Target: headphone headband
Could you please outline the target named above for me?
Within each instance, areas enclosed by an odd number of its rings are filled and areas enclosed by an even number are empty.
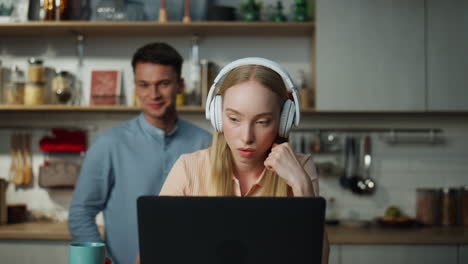
[[[216,87],[225,77],[231,70],[240,66],[247,65],[258,65],[266,67],[274,71],[280,75],[288,91],[291,92],[294,100],[296,111],[295,121],[295,125],[298,126],[300,119],[300,101],[298,93],[296,88],[288,72],[279,64],[271,60],[259,57],[248,57],[233,61],[222,68],[214,80],[209,92],[206,102],[205,111],[206,119],[210,119],[209,112],[210,114],[210,104],[213,99]]]

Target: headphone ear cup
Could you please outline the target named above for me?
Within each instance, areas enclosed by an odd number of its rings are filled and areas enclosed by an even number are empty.
[[[209,110],[210,110],[210,120],[213,127],[216,131],[221,132],[222,132],[222,98],[220,95],[216,95],[211,102]]]
[[[296,112],[295,111],[295,104],[291,99],[287,99],[283,105],[281,113],[279,128],[279,135],[280,137],[287,138],[292,127],[294,122]]]

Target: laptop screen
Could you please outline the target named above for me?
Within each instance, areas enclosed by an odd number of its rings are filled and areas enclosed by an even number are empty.
[[[172,197],[142,196],[137,200],[138,214],[140,257],[142,264],[186,264],[190,263],[217,264],[273,264],[279,263],[303,264],[320,263],[322,251],[325,202],[323,198],[297,198],[235,197]]]

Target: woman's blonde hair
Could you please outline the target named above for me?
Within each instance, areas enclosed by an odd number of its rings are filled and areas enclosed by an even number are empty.
[[[210,196],[234,196],[234,192],[232,179],[233,167],[233,158],[223,133],[216,131],[214,135],[210,153],[211,169],[211,176],[209,192]],[[288,97],[287,89],[280,75],[271,69],[260,65],[243,65],[231,70],[226,76],[224,80],[218,88],[217,94],[223,96],[226,90],[235,85],[253,80],[258,82],[278,95],[278,102],[280,108]],[[276,197],[287,196],[289,187],[285,181],[274,172],[266,170],[264,182],[265,190],[261,196],[269,196]]]

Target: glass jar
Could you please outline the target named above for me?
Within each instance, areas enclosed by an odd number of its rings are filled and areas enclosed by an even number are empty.
[[[25,85],[23,75],[20,69],[15,65],[11,67],[9,80],[5,85],[5,103],[8,104],[24,104],[24,89]]]
[[[29,105],[40,105],[45,103],[45,83],[43,82],[29,82],[25,85],[24,92],[24,104]]]
[[[416,216],[417,220],[426,225],[440,225],[441,194],[441,190],[436,188],[432,189],[433,188],[419,188],[416,190],[417,194],[417,209]]]
[[[65,104],[70,102],[73,96],[73,84],[72,77],[70,73],[66,71],[58,71],[56,76],[55,77],[52,81],[52,91],[51,102],[54,104]]]
[[[44,82],[44,75],[45,71],[43,63],[43,60],[35,58],[29,58],[28,63],[29,61],[28,76],[28,82],[33,83],[35,83]]]

